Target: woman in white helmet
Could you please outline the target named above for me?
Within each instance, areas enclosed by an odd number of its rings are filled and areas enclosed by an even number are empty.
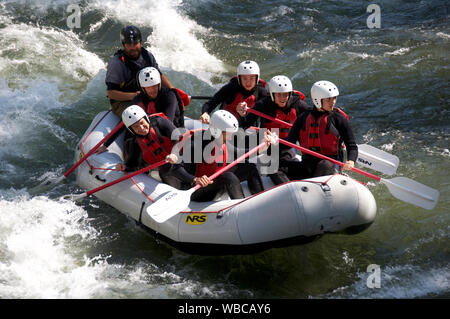
[[[162,114],[172,122],[177,127],[184,127],[184,110],[183,103],[178,94],[178,89],[172,88],[171,89],[162,87],[161,82],[161,75],[158,69],[151,67],[144,67],[138,74],[138,80],[140,88],[140,93],[133,98],[131,105],[139,105],[148,115],[157,114]],[[96,153],[101,153],[105,151],[125,129],[123,128],[119,130],[105,142],[102,146],[97,149]],[[127,131],[125,135],[125,140],[129,139],[131,134]]]
[[[238,131],[238,121],[230,112],[223,110],[218,110],[212,114],[209,129],[198,130],[190,134],[183,139],[183,155],[179,157],[183,159],[183,164],[192,175],[185,176],[184,181],[189,182],[193,185],[198,184],[203,187],[193,193],[191,199],[195,201],[212,201],[219,192],[226,190],[231,199],[240,199],[245,197],[241,186],[241,181],[247,180],[250,192],[254,194],[264,191],[261,178],[255,164],[246,162],[240,163],[218,176],[213,182],[209,180],[208,176],[210,176],[229,162],[231,158],[237,158],[237,149],[231,144],[233,135]],[[266,138],[267,143],[271,143],[270,134]],[[190,149],[190,152],[185,152],[186,147]],[[188,163],[193,164],[188,167]]]
[[[348,119],[342,111],[335,107],[336,101],[339,94],[338,88],[332,83],[328,81],[318,81],[311,87],[311,98],[315,107],[310,111],[303,113],[294,123],[286,140],[294,144],[298,142],[303,147],[326,156],[342,161],[342,143],[346,145],[347,158],[348,160],[344,163],[343,170],[349,170],[353,167],[358,155],[358,148]],[[329,161],[320,159],[311,155],[303,154],[302,158],[302,162],[291,162],[284,168],[291,179],[300,179],[325,175],[330,175],[335,173],[336,169],[335,165]]]
[[[257,63],[253,61],[247,60],[240,63],[237,68],[237,76],[233,78],[216,93],[215,93],[213,97],[203,105],[200,120],[204,123],[209,123],[210,115],[218,105],[222,104],[222,109],[226,110],[233,114],[237,118],[239,118],[236,108],[239,103],[246,102],[249,107],[253,107],[256,101],[265,97],[267,94],[264,81],[260,79],[260,69]]]
[[[173,122],[176,127],[184,127],[184,111],[183,104],[175,89],[165,88],[161,86],[161,76],[159,71],[153,67],[146,67],[140,71],[138,77],[141,93],[139,94],[132,100],[133,104],[141,106],[146,112],[149,115],[156,113],[164,113],[167,118]]]
[[[272,117],[288,123],[292,125],[300,114],[312,108],[304,101],[304,96],[301,92],[294,90],[291,82],[289,78],[283,75],[275,75],[269,82],[269,95],[255,103],[254,110],[258,111]],[[255,125],[259,118],[260,127],[269,129],[273,132],[278,134],[280,138],[285,139],[288,135],[290,129],[290,125],[286,125],[263,118],[251,113],[246,113],[247,106],[244,104],[240,104],[237,109],[240,116],[243,117],[242,126],[245,128]],[[289,181],[288,177],[280,170],[275,173],[269,175],[273,182],[278,185]],[[279,157],[280,161],[289,160],[294,160],[296,152],[289,149],[280,149]]]
[[[126,140],[124,146],[127,155],[125,163],[119,163],[115,168],[127,172],[134,171],[149,165],[154,164],[162,160],[166,159],[169,163],[158,167],[159,174],[162,181],[174,187],[181,187],[181,181],[179,176],[184,176],[186,173],[181,165],[176,164],[178,157],[172,153],[172,149],[178,138],[173,141],[171,139],[176,128],[171,121],[161,116],[155,115],[148,116],[144,110],[139,105],[132,105],[123,111],[122,118],[124,125],[131,133],[132,137]]]

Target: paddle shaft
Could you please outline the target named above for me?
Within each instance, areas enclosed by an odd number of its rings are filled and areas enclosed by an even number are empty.
[[[189,96],[189,99],[199,99],[208,100],[212,98],[211,96]]]
[[[342,167],[345,165],[341,162],[321,154],[310,150],[282,139],[279,139],[280,143],[281,143],[287,146],[295,148],[299,150],[303,153],[307,154],[326,160],[330,161],[333,163]],[[357,168],[353,167],[351,170],[355,172],[365,176],[373,179],[379,181],[381,180],[381,178],[377,176],[361,170]]]
[[[104,189],[128,179],[140,174],[143,173],[167,163],[166,160],[162,160],[154,164],[148,166],[132,173],[126,175],[120,178],[110,182],[104,185],[100,186],[85,193],[85,196],[89,196],[92,194]]]
[[[108,139],[115,133],[123,126],[123,122],[121,121],[116,127],[99,142],[84,156],[70,169],[64,174],[64,177],[66,177],[70,174],[82,163],[89,157]]]
[[[256,147],[244,154],[239,157],[235,160],[224,167],[220,169],[209,177],[210,181],[214,179],[220,175],[246,158],[250,156],[256,152],[263,147],[266,143],[267,142],[263,142]],[[198,190],[201,186],[199,184],[194,187],[194,190]]]
[[[278,119],[266,114],[250,108],[247,108],[246,112],[255,114],[256,115],[272,121],[279,124],[289,126],[287,127],[292,127],[292,124],[279,119]]]

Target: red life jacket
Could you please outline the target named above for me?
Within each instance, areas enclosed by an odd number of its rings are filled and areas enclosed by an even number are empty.
[[[146,105],[145,106],[143,102],[139,102],[138,105],[149,115],[151,115],[157,113],[155,105],[155,101],[151,101]]]
[[[297,116],[296,109],[293,107],[286,113],[281,110],[278,106],[276,110],[276,114],[275,118],[291,124],[293,124],[297,118]],[[283,139],[287,138],[289,131],[291,126],[287,125],[280,124],[272,121],[264,121],[262,127],[272,130],[274,128],[278,128],[279,130],[279,137]],[[301,92],[293,90],[293,93],[298,94],[300,98],[300,99],[304,100],[305,97]]]
[[[311,113],[306,117],[304,125],[300,130],[300,145],[303,147],[327,156],[333,156],[338,155],[339,149],[339,136],[334,134],[338,134],[334,126],[329,120],[330,113],[325,113],[317,118],[317,121]]]
[[[196,171],[195,176],[198,177],[205,175],[209,177],[220,169],[226,164],[228,156],[227,151],[226,142],[220,148],[216,147],[212,149],[210,157],[204,161],[204,160],[200,163],[196,163]],[[218,154],[216,156],[215,151],[218,150]]]
[[[305,95],[299,91],[295,90],[294,90],[291,92],[298,94],[302,100],[305,100]]]
[[[242,94],[238,92],[235,97],[233,101],[229,104],[224,103],[222,108],[227,111],[228,111],[233,114],[236,118],[239,118],[239,115],[236,110],[238,104],[242,102],[246,102],[248,107],[252,109],[256,101],[257,97],[253,94],[246,98],[244,98]],[[261,86],[265,87],[266,83],[261,78],[258,82],[257,87],[259,83]],[[255,91],[256,95],[258,90],[256,87]],[[233,77],[230,81],[232,80],[238,77]]]
[[[196,163],[196,169],[195,176],[200,177],[204,175],[210,176],[220,169],[225,165],[226,165],[228,156],[226,144],[224,143],[220,148],[216,146],[216,147],[212,149],[210,156],[205,162],[203,159],[201,163]],[[180,153],[185,144],[186,140],[190,138],[196,133],[200,131],[206,131],[206,129],[201,128],[197,129],[190,130],[185,133],[180,137],[179,142]],[[216,155],[214,151],[219,150],[219,154]]]
[[[145,162],[149,164],[153,164],[166,158],[166,156],[170,154],[174,144],[168,137],[163,136],[160,134],[155,122],[150,125],[149,133],[144,137],[137,137],[137,141],[141,149],[143,158]],[[152,122],[152,119],[149,120]]]
[[[274,128],[278,128],[279,130],[279,137],[283,139],[287,138],[289,131],[291,126],[290,126],[286,124],[280,124],[276,122],[267,120],[262,125],[262,127],[272,130]],[[293,124],[297,118],[296,108],[292,107],[291,108],[287,113],[284,112],[279,108],[276,109],[276,114],[275,118],[291,124]]]

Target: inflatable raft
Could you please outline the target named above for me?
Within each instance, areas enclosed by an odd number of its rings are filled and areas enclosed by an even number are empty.
[[[199,254],[218,254],[255,252],[273,247],[279,247],[308,242],[317,237],[326,233],[357,233],[365,229],[374,221],[376,214],[376,203],[372,194],[365,186],[345,175],[326,176],[274,186],[269,177],[263,176],[265,191],[239,200],[231,200],[225,193],[210,202],[191,202],[188,208],[162,223],[155,222],[146,212],[146,208],[153,203],[155,199],[174,188],[159,181],[158,173],[155,171],[150,174],[141,174],[95,193],[98,198],[131,218],[152,232],[155,236],[184,251]],[[105,153],[92,155],[77,168],[76,181],[80,187],[90,190],[122,177],[124,173],[114,169],[116,164],[123,160],[122,154],[123,136],[119,136]],[[119,118],[108,110],[97,115],[79,142],[75,154],[76,161],[91,149],[119,123]],[[186,118],[186,129],[198,128],[202,125],[197,121]],[[244,194],[250,195],[246,186],[243,182]]]

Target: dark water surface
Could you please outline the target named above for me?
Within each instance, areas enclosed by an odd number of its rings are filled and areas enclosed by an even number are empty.
[[[449,172],[450,166],[449,71],[450,33],[448,1],[377,1],[381,9],[381,28],[368,29],[368,1],[215,1],[207,0],[167,1],[145,0],[123,1],[36,1],[0,1],[0,298],[352,298],[422,298],[449,297],[450,285],[450,191]],[[378,214],[373,226],[358,235],[327,235],[307,245],[270,250],[254,255],[213,257],[188,255],[156,240],[124,215],[93,197],[78,204],[56,199],[63,194],[80,191],[72,177],[52,190],[35,197],[28,193],[44,176],[61,174],[70,169],[76,144],[96,114],[109,108],[104,82],[106,64],[119,45],[119,32],[123,25],[133,23],[141,28],[145,43],[173,84],[192,95],[211,95],[235,73],[237,64],[247,58],[260,63],[262,79],[269,80],[273,75],[284,74],[291,78],[295,88],[309,96],[310,87],[317,80],[328,79],[339,87],[338,105],[349,113],[358,144],[367,143],[396,155],[401,159],[397,175],[410,178],[440,191],[440,200],[435,209],[428,211],[395,199],[382,184],[370,182],[369,187],[377,200]],[[381,266],[381,289],[369,289],[366,284],[370,264]],[[81,10],[80,28],[69,29],[67,7],[76,3]],[[191,101],[187,115],[200,116],[201,101]]]

